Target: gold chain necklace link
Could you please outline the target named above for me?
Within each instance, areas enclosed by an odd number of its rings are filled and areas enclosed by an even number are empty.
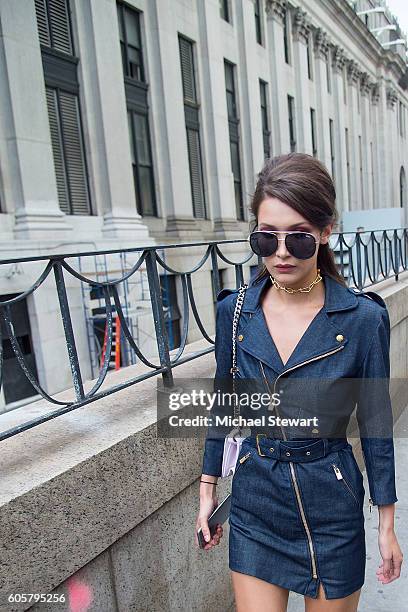
[[[320,270],[318,267],[317,271],[317,275],[316,277],[308,286],[295,289],[291,288],[292,287],[287,287],[280,285],[276,279],[270,275],[271,280],[273,285],[279,289],[286,291],[287,293],[306,292],[310,292],[315,285],[322,280],[322,276],[320,274]]]

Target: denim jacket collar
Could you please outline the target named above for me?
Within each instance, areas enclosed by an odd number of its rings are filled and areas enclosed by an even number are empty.
[[[348,340],[345,333],[337,323],[328,316],[329,312],[350,310],[358,306],[358,299],[352,289],[343,286],[327,275],[322,275],[325,286],[325,300],[324,305],[311,322],[291,354],[285,365],[283,363],[268,328],[260,301],[261,294],[265,287],[271,285],[271,280],[268,274],[256,283],[250,284],[246,292],[241,314],[250,313],[246,325],[242,321],[240,327],[241,337],[239,345],[243,350],[262,361],[279,374],[311,360],[322,358],[328,353],[335,352],[341,347],[347,344]]]

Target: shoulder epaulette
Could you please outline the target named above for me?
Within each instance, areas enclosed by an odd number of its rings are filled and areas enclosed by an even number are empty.
[[[224,288],[217,294],[217,302],[221,301],[223,299],[228,295],[234,293],[238,293],[238,289],[234,289]]]
[[[353,292],[357,295],[365,297],[372,300],[376,302],[383,307],[386,308],[386,304],[383,298],[377,293],[373,291],[359,291],[358,289],[354,288],[353,287]]]

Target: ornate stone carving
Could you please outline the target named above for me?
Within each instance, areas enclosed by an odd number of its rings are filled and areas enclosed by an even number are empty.
[[[398,99],[398,96],[397,92],[394,87],[390,86],[387,86],[386,92],[387,106],[388,108],[393,109]]]
[[[371,79],[369,74],[366,72],[362,72],[360,78],[360,88],[362,95],[366,95],[368,96],[374,84],[374,83]]]
[[[286,12],[286,0],[266,0],[265,9],[268,16],[282,23],[283,23]]]
[[[347,74],[348,82],[351,84],[356,84],[358,81],[360,77],[361,71],[358,64],[355,60],[350,60],[348,61],[347,70]]]
[[[371,96],[372,104],[374,105],[378,104],[378,102],[380,98],[380,84],[378,81],[373,83],[373,86],[371,90]]]
[[[308,41],[310,29],[311,25],[307,17],[307,12],[299,7],[297,7],[293,14],[292,24],[292,28],[293,40],[302,42],[306,44]]]
[[[333,45],[332,50],[332,65],[333,69],[337,72],[342,73],[345,64],[347,60],[345,53],[343,48],[338,45]]]
[[[325,31],[321,28],[316,28],[314,36],[314,51],[316,58],[322,59],[326,61],[328,56],[329,47],[330,43],[329,44],[329,39]]]

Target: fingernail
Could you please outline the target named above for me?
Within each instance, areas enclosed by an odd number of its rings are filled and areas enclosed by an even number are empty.
[[[206,535],[205,536],[205,540],[208,541],[209,541],[210,537],[208,534]]]

